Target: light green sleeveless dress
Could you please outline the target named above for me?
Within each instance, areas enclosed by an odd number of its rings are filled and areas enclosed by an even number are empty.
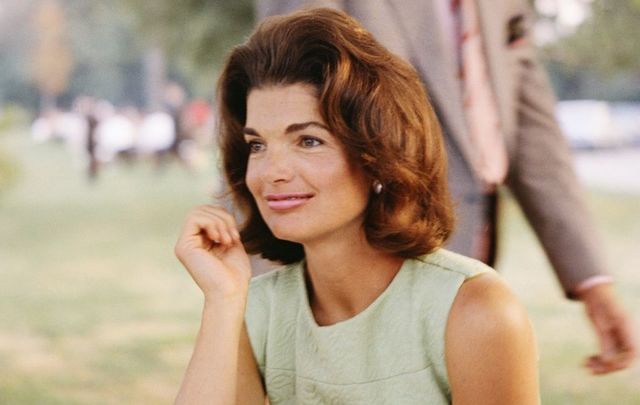
[[[270,273],[254,278],[251,283],[245,319],[251,344],[272,405],[285,404],[450,404],[450,391],[444,357],[444,335],[449,312],[460,286],[466,279],[493,270],[478,261],[442,249],[420,258],[405,260],[400,270],[385,291],[366,309],[350,319],[328,326],[318,326],[310,310],[305,283],[303,262],[289,265]]]

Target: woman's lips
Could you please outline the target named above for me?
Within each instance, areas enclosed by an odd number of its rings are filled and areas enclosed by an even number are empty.
[[[278,211],[288,210],[303,205],[313,197],[313,194],[307,193],[280,193],[278,194],[267,194],[265,197],[268,207],[273,210]]]

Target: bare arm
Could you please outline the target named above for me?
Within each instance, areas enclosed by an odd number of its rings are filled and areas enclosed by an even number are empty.
[[[469,280],[463,284],[451,310],[446,331],[445,351],[447,368],[452,394],[453,405],[532,405],[540,403],[537,372],[537,352],[531,324],[523,308],[500,279],[495,274],[487,274]]]
[[[264,403],[264,393],[243,323],[249,281],[251,273],[248,257],[241,243],[234,219],[222,207],[202,206],[195,209],[189,214],[175,249],[177,256],[203,292],[205,300],[201,325],[193,353],[176,400],[176,404],[211,404]]]

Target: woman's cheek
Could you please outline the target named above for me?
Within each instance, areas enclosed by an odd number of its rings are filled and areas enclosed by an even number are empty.
[[[258,169],[256,166],[255,162],[252,162],[252,159],[249,159],[247,166],[247,169],[245,179],[246,184],[249,190],[254,197],[259,194],[259,177],[257,173],[259,173]]]

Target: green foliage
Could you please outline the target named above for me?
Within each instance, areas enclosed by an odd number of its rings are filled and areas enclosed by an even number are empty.
[[[640,0],[595,0],[592,4],[592,17],[579,27],[576,33],[556,43],[549,49],[551,57],[555,60],[571,66],[588,66],[593,69],[609,74],[624,72],[640,72],[640,41],[636,40],[640,37]]]
[[[613,101],[640,101],[640,41],[635,40],[640,37],[640,0],[594,0],[591,4],[591,15],[572,35],[565,37],[543,49],[543,55],[557,94],[562,99],[580,99],[589,98]]]
[[[187,0],[178,2],[169,0],[158,0],[151,2],[140,0],[121,0],[122,3],[132,11],[148,42],[162,47],[173,67],[191,79],[191,87],[196,93],[204,91],[205,95],[211,94],[218,70],[231,47],[241,42],[253,27],[254,17],[252,0]]]
[[[10,104],[0,108],[0,136],[2,136],[4,132],[8,130],[19,126],[26,127],[32,118],[30,113],[24,108],[18,105],[14,104]]]
[[[143,99],[144,81],[142,61],[143,46],[135,20],[128,9],[116,2],[101,0],[59,0],[60,12],[64,15],[65,35],[65,43],[59,45],[67,48],[74,62],[74,67],[69,77],[65,92],[61,94],[60,100],[63,107],[68,107],[77,95],[85,94],[107,99],[118,104],[141,104]],[[38,104],[38,93],[31,77],[33,55],[36,42],[35,33],[32,27],[33,16],[40,0],[23,0],[19,2],[0,0],[0,6],[5,14],[0,14],[0,101],[19,103],[35,110]],[[11,29],[5,29],[3,15],[7,22],[11,21]]]
[[[70,88],[72,95],[85,94],[109,100],[117,104],[142,104],[144,99],[144,79],[142,61],[143,43],[137,31],[136,20],[130,15],[129,10],[116,2],[76,0],[66,0],[67,13],[70,19],[72,48],[77,62]]]
[[[19,174],[19,170],[17,162],[13,158],[9,156],[7,152],[0,148],[0,195],[12,185],[14,184],[17,179]]]
[[[19,2],[10,2],[10,0],[0,0],[0,39],[0,103],[17,102],[36,110],[39,101],[38,92],[32,80],[29,67],[29,51],[33,33],[28,21],[32,3],[36,0],[26,0]]]
[[[0,196],[14,184],[19,177],[20,173],[20,166],[18,162],[12,155],[8,153],[3,141],[8,137],[13,135],[13,130],[18,127],[25,128],[31,118],[29,113],[23,108],[16,105],[9,105],[0,108]]]

